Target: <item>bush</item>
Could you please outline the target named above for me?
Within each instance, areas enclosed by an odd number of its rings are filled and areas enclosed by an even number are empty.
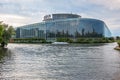
[[[70,43],[74,42],[72,39],[68,38],[57,38],[57,42],[69,42]]]
[[[120,40],[118,40],[117,43],[120,48]]]
[[[81,43],[85,42],[85,39],[83,38],[78,38],[76,41],[77,43]]]
[[[2,41],[2,37],[0,37],[0,44]]]
[[[24,38],[20,39],[14,39],[14,42],[19,43],[45,43],[47,41],[45,39],[35,38]]]
[[[71,39],[67,39],[69,40],[67,42],[71,43],[75,42]]]

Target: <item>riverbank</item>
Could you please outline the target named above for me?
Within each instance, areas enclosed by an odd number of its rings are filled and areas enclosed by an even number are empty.
[[[2,59],[8,54],[6,54],[8,49],[6,48],[4,48],[0,47],[0,63],[2,63]]]
[[[118,46],[117,46],[113,49],[117,50],[120,50],[120,40],[115,41],[117,42]]]
[[[117,46],[113,49],[118,50],[120,50],[120,47],[118,46]]]
[[[75,39],[69,38],[58,38],[54,40],[55,39],[51,40],[47,40],[38,38],[29,38],[25,39],[14,39],[10,42],[13,43],[41,43],[39,44],[43,43],[47,44],[46,43],[58,42],[62,42],[75,43],[80,44],[78,43],[82,44],[86,44],[97,43],[110,43],[115,42],[114,38],[79,38]]]

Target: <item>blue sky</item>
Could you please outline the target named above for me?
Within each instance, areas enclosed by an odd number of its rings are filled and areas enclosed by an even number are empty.
[[[84,18],[93,18],[103,20],[107,25],[112,33],[113,36],[120,36],[120,5],[120,0],[0,0],[0,20],[5,22],[6,23],[15,27],[17,27],[23,25],[39,22],[41,22],[43,18],[43,16],[47,14],[58,13],[73,13],[81,15]]]

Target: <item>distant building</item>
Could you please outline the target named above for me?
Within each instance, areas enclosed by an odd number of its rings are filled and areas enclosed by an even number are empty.
[[[43,38],[47,40],[55,40],[57,38],[72,38],[74,39],[84,37],[88,37],[86,38],[91,37],[95,38],[102,37],[111,37],[111,33],[110,31],[104,22],[100,20],[94,19],[85,18],[81,18],[81,16],[76,14],[51,14],[53,15],[48,15],[44,16],[44,18],[43,22],[32,24],[27,25],[18,27],[16,30],[16,38]]]

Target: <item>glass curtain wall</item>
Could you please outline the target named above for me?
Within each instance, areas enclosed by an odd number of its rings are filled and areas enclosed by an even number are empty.
[[[67,19],[53,20],[33,24],[24,26],[17,28],[16,33],[17,33],[16,37],[19,38],[19,37],[22,38],[43,38],[49,40],[49,39],[54,40],[57,38],[72,38],[74,39],[76,38],[87,37],[85,38],[92,37],[90,38],[95,37],[93,38],[99,37],[97,38],[102,37],[111,37],[111,34],[108,28],[104,22],[99,20],[94,19],[82,18],[75,18],[71,19]]]

